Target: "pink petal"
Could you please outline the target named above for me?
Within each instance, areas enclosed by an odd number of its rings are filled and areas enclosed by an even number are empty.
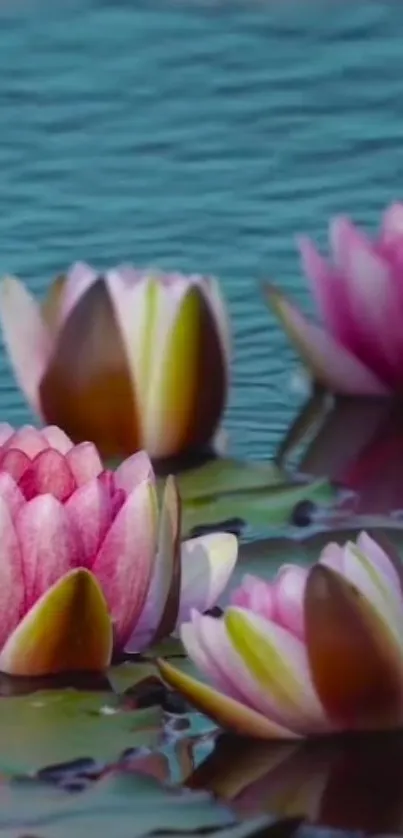
[[[63,291],[63,297],[61,313],[61,320],[59,327],[61,326],[81,297],[98,278],[97,272],[88,264],[81,262],[77,262],[69,269],[65,285]]]
[[[66,458],[55,449],[44,450],[34,458],[31,463],[30,468],[25,471],[19,482],[19,486],[27,501],[38,495],[44,495],[49,493],[62,502],[64,502],[73,493],[76,488],[76,483]]]
[[[344,574],[344,548],[335,542],[332,542],[327,544],[321,553],[319,561],[322,564],[339,573]]]
[[[95,479],[84,484],[73,493],[65,505],[65,509],[80,539],[80,565],[91,569],[101,545],[113,520],[112,507],[112,502],[106,489],[99,480]]]
[[[398,202],[389,206],[385,212],[383,218],[381,236],[382,244],[391,245],[398,248],[400,252],[403,250],[403,204]]]
[[[139,451],[123,461],[114,472],[116,486],[128,493],[132,491],[137,485],[145,480],[153,480],[154,474],[151,462],[148,454],[144,451]]]
[[[55,582],[71,568],[78,565],[80,556],[78,539],[70,523],[65,509],[57,499],[48,494],[36,497],[22,508],[17,518],[17,532],[21,548],[26,597],[25,604],[26,609],[30,608],[39,597]]]
[[[9,423],[5,422],[0,424],[0,448],[6,443],[15,432],[14,428],[9,424]]]
[[[328,334],[316,325],[310,323],[280,292],[270,289],[269,298],[274,311],[280,320],[288,336],[317,381],[337,393],[349,395],[387,395],[389,391],[373,373]]]
[[[76,484],[79,486],[96,477],[102,473],[103,467],[97,448],[92,442],[84,442],[74,446],[68,453],[66,458],[75,480]]]
[[[13,449],[18,449],[28,456],[31,459],[44,450],[49,449],[49,443],[41,431],[34,427],[29,425],[25,425],[19,429],[11,436],[9,438],[3,447],[2,451],[12,448]]]
[[[11,515],[5,498],[0,495],[0,535],[1,551],[0,574],[0,649],[2,648],[11,632],[15,629],[23,615],[24,601],[24,583],[22,569],[21,553]]]
[[[338,275],[332,267],[321,256],[310,239],[303,237],[298,237],[297,242],[300,253],[302,268],[310,283],[313,296],[325,326],[332,335],[344,345],[349,345],[348,338],[355,325],[350,322],[351,316],[349,304],[347,299],[344,278]]]
[[[48,425],[41,429],[42,438],[46,439],[50,446],[65,455],[73,448],[73,443],[64,431],[55,425]]]
[[[280,569],[274,582],[273,587],[274,600],[275,604],[274,609],[274,618],[275,622],[287,629],[297,637],[303,640],[305,635],[304,616],[304,599],[306,582],[308,575],[308,569],[296,566],[286,565]]]
[[[11,475],[5,471],[0,473],[0,497],[7,505],[10,514],[14,522],[20,510],[25,503],[25,499],[17,484]]]
[[[52,341],[48,330],[42,318],[39,307],[34,299],[19,280],[11,277],[4,279],[0,287],[0,317],[3,333],[3,338],[18,382],[34,411],[40,415],[39,386],[52,351]]]
[[[255,694],[260,703],[260,709],[270,718],[298,733],[319,733],[329,728],[313,685],[305,644],[284,628],[246,609],[235,608],[231,606],[225,613],[224,620],[230,641],[237,653],[241,658],[254,684]]]
[[[241,586],[233,591],[231,597],[231,604],[248,609],[259,614],[269,620],[273,618],[275,606],[274,591],[273,585],[264,581],[264,580],[246,573],[242,580]]]
[[[93,565],[92,570],[99,580],[107,600],[114,625],[116,641],[119,648],[126,644],[144,606],[151,579],[156,554],[156,518],[153,488],[146,480],[134,489],[118,513],[106,536]]]
[[[157,553],[146,601],[140,617],[137,622],[126,646],[126,650],[141,652],[152,643],[156,643],[165,636],[171,634],[175,627],[179,606],[181,575],[180,540],[180,532],[181,510],[178,490],[173,476],[167,478],[165,485],[159,519],[159,525]]]
[[[352,347],[364,363],[374,370],[379,377],[395,387],[397,383],[396,375],[402,378],[401,365],[403,354],[403,340],[401,332],[401,321],[403,314],[403,291],[396,282],[392,263],[378,252],[370,240],[345,218],[335,218],[330,224],[330,238],[335,260],[344,275],[351,307],[356,325],[356,345]]]
[[[384,579],[386,584],[393,590],[397,592],[400,590],[400,580],[397,572],[387,554],[374,539],[373,539],[365,532],[361,532],[357,540],[357,546],[372,563],[378,572]]]
[[[16,483],[18,483],[26,471],[30,469],[31,465],[31,461],[29,457],[19,449],[7,449],[3,455],[0,451],[0,470],[8,473]]]

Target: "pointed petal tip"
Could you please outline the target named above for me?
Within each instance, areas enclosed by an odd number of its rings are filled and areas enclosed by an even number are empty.
[[[110,663],[112,652],[113,632],[106,601],[101,588],[94,576],[83,567],[69,572],[48,589],[30,610],[11,635],[0,653],[0,671],[13,676],[38,677],[64,672],[85,671],[103,671]]]
[[[174,667],[165,660],[158,658],[156,663],[162,678],[170,687],[184,696],[186,700],[208,716],[225,729],[231,730],[241,735],[259,739],[299,739],[298,735],[291,731],[273,722],[258,712],[223,694]]]

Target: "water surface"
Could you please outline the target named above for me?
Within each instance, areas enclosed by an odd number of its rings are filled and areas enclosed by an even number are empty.
[[[401,17],[399,3],[375,2],[341,3],[322,0],[302,3],[160,2],[132,0],[79,0],[62,4],[20,2],[0,9],[1,204],[0,221],[0,271],[20,273],[39,294],[51,276],[76,259],[94,260],[100,267],[128,259],[138,264],[216,273],[221,277],[233,315],[236,346],[233,389],[227,419],[235,454],[268,458],[301,398],[290,385],[294,356],[258,294],[256,282],[263,277],[275,278],[279,285],[309,307],[293,241],[294,234],[305,230],[324,242],[327,218],[344,211],[374,229],[383,204],[401,196],[403,176],[403,135]],[[1,417],[15,423],[30,418],[3,354],[0,358]]]

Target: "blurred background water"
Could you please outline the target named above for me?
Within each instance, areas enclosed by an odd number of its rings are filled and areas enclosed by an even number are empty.
[[[306,230],[324,245],[327,221],[333,213],[345,212],[374,230],[383,205],[403,193],[403,17],[399,2],[266,2],[258,0],[235,4],[229,1],[79,0],[56,4],[20,1],[0,6],[0,271],[18,273],[40,294],[51,277],[76,259],[95,261],[101,268],[120,261],[220,275],[233,317],[236,350],[232,393],[226,421],[235,454],[257,458],[269,457],[302,397],[291,386],[295,357],[259,295],[258,280],[270,277],[309,309],[307,290],[299,270],[293,235]],[[19,423],[30,417],[2,351],[0,358],[1,418]]]

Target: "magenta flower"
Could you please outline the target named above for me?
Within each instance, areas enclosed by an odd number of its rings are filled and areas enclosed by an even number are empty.
[[[403,723],[403,612],[402,567],[365,533],[361,533],[356,544],[329,544],[311,570],[291,565],[282,567],[272,584],[248,576],[220,620],[193,612],[190,621],[181,626],[181,636],[189,656],[213,686],[208,686],[180,672],[164,661],[158,662],[165,681],[180,691],[200,709],[224,726],[243,734],[259,738],[290,739],[353,730],[368,730],[401,727]]]
[[[169,274],[123,266],[108,271],[102,277],[89,265],[78,263],[54,282],[41,307],[18,279],[9,277],[0,284],[0,315],[4,339],[16,377],[33,410],[43,422],[59,425],[77,443],[88,439],[94,442],[103,458],[122,458],[144,448],[153,459],[171,457],[204,447],[213,442],[226,401],[231,351],[229,321],[218,283],[214,278],[195,275]]]
[[[401,389],[403,385],[403,204],[393,204],[385,212],[379,236],[373,242],[346,218],[338,217],[331,221],[329,235],[332,260],[331,264],[325,261],[308,238],[300,238],[299,245],[303,268],[308,278],[323,324],[323,328],[311,323],[275,288],[267,287],[267,295],[274,312],[279,318],[287,334],[316,381],[336,393],[354,395],[387,395]]]
[[[41,675],[70,670],[100,670],[109,664],[113,649],[139,651],[172,631],[194,606],[204,611],[211,607],[227,583],[237,557],[237,538],[226,533],[219,533],[180,543],[180,502],[174,478],[167,478],[159,514],[154,476],[148,456],[142,451],[127,459],[113,472],[104,470],[96,447],[91,443],[76,445],[57,427],[49,426],[40,431],[30,426],[15,431],[6,423],[0,427],[0,540],[2,547],[0,570],[1,609],[0,630],[0,671],[16,675]]]

